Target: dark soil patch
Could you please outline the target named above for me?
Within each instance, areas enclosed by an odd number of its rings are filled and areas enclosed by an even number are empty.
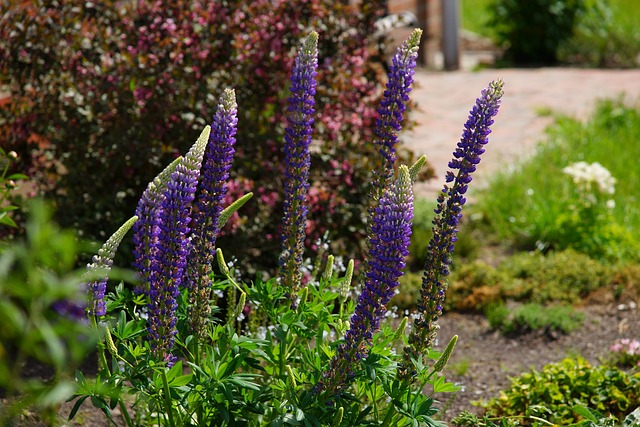
[[[454,334],[459,334],[459,339],[451,360],[444,372],[448,380],[460,385],[464,388],[448,399],[446,395],[440,395],[440,417],[447,422],[464,410],[479,414],[483,412],[481,407],[475,406],[472,402],[485,401],[498,396],[499,390],[507,388],[510,384],[509,378],[528,371],[532,368],[540,369],[546,364],[559,362],[567,356],[581,356],[593,364],[598,364],[610,354],[609,348],[617,338],[636,337],[640,327],[640,313],[635,302],[627,301],[616,304],[594,305],[578,309],[585,314],[584,325],[569,335],[540,333],[533,333],[516,337],[504,337],[498,332],[492,330],[483,315],[450,313],[442,317],[440,322],[441,328],[438,336],[440,346],[444,346]]]

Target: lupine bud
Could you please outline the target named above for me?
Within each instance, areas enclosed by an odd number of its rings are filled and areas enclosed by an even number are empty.
[[[423,167],[427,160],[427,156],[426,155],[422,155],[409,169],[409,174],[412,182],[415,182],[420,172],[422,167]]]
[[[305,287],[300,292],[299,296],[299,300],[298,304],[301,305],[306,303],[308,296],[309,289]]]
[[[433,368],[435,372],[440,372],[444,369],[448,362],[451,356],[458,339],[458,335],[454,335],[451,339],[447,345],[445,349],[436,362]]]
[[[236,318],[243,312],[246,302],[246,294],[245,292],[241,292],[239,300],[237,304],[233,313],[233,317]]]
[[[354,259],[350,259],[346,269],[345,276],[342,282],[340,289],[340,296],[342,300],[346,300],[348,296],[351,286],[352,279],[354,270]]]
[[[289,378],[293,387],[296,388],[297,386],[297,384],[294,373],[290,365],[286,365],[286,368],[288,375]]]
[[[222,250],[218,247],[216,250],[216,258],[218,266],[220,271],[223,275],[228,276],[230,275],[230,271],[226,263]]]
[[[249,192],[233,202],[226,208],[220,213],[220,217],[218,221],[218,228],[222,229],[226,223],[231,217],[234,213],[238,211],[241,207],[253,197],[253,193]]]
[[[332,422],[332,427],[339,427],[342,421],[344,414],[344,407],[340,406],[336,412]]]
[[[404,334],[406,327],[408,323],[408,317],[405,316],[402,320],[400,324],[394,334],[392,338],[392,342],[398,339]]]
[[[333,255],[328,255],[327,260],[326,266],[322,276],[325,280],[329,280],[331,279],[333,275],[333,271],[334,257]]]

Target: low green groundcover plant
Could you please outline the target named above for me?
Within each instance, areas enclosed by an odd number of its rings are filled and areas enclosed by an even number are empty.
[[[553,335],[554,333],[559,332],[567,334],[579,327],[584,319],[584,314],[576,311],[572,307],[563,305],[543,306],[539,304],[531,303],[524,304],[511,308],[502,303],[488,305],[485,310],[485,314],[491,327],[500,331],[504,334],[519,334],[533,332],[542,332]]]
[[[564,251],[552,251],[545,254],[538,252],[523,252],[507,257],[496,266],[490,265],[480,260],[476,260],[457,263],[452,275],[445,307],[450,310],[462,311],[481,312],[490,304],[512,301],[545,305],[555,304],[574,305],[583,301],[596,291],[606,290],[610,295],[612,301],[627,289],[631,296],[637,293],[634,287],[637,272],[633,265],[609,265],[573,250]],[[421,285],[420,274],[410,272],[402,277],[403,292],[395,297],[392,303],[400,308],[408,309],[414,306],[419,294]]]
[[[571,425],[590,418],[590,413],[598,413],[611,420],[622,420],[629,414],[636,409],[640,400],[640,373],[626,373],[616,368],[604,365],[594,367],[582,358],[568,358],[558,363],[546,365],[541,371],[534,370],[511,379],[511,388],[501,392],[499,398],[491,400],[485,407],[490,416],[507,417],[521,417],[521,425],[535,426],[550,425]],[[603,422],[599,424],[579,424],[584,426],[607,425],[618,425]]]
[[[414,72],[421,31],[416,29],[393,58],[386,91],[380,104],[373,143],[382,163],[371,183],[365,259],[359,263],[357,274],[354,259],[342,271],[331,253],[311,264],[303,257],[308,208],[307,203],[318,59],[318,33],[311,33],[300,46],[292,72],[284,142],[284,212],[280,226],[282,233],[278,255],[279,271],[274,277],[257,277],[251,284],[239,280],[242,263],[227,263],[217,243],[218,233],[227,220],[253,196],[250,192],[229,205],[224,204],[239,119],[234,90],[225,89],[210,126],[206,126],[190,151],[167,166],[146,188],[131,219],[124,223],[103,245],[88,266],[86,279],[78,294],[43,307],[51,317],[51,307],[64,319],[73,318],[101,337],[98,344],[98,371],[95,377],[76,371],[71,419],[84,402],[90,402],[114,422],[112,409],[119,407],[124,425],[194,426],[199,425],[303,425],[307,426],[406,425],[442,426],[435,418],[438,394],[458,389],[441,375],[456,343],[456,335],[441,352],[434,351],[439,318],[442,314],[452,254],[468,186],[487,143],[491,125],[501,103],[503,81],[492,81],[473,106],[446,176],[446,184],[438,197],[415,319],[409,327],[407,317],[392,325],[385,321],[389,301],[396,291],[408,251],[413,213],[412,185],[427,158],[423,157],[410,167],[399,164],[396,148]],[[133,252],[138,280],[133,289],[120,283],[112,293],[106,290],[116,251],[130,228],[133,232]],[[48,409],[65,397],[64,392],[45,400],[49,387],[33,391],[2,382],[0,388],[9,392],[10,402],[26,397]],[[0,273],[8,272],[14,260],[11,250],[3,251]],[[3,423],[15,416],[16,406],[9,404],[0,411]],[[11,338],[19,341],[19,329]]]

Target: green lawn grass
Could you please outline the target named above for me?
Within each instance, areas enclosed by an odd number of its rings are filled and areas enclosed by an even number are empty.
[[[625,107],[618,101],[607,101],[600,104],[589,122],[585,123],[566,117],[559,117],[548,132],[548,140],[540,144],[536,152],[531,158],[508,171],[494,175],[488,188],[476,194],[473,210],[482,215],[490,233],[500,240],[509,242],[519,249],[549,249],[569,247],[591,253],[599,246],[612,246],[602,248],[615,258],[638,258],[637,245],[629,245],[640,232],[640,169],[637,162],[640,157],[640,110]],[[610,171],[617,180],[614,196],[615,206],[605,224],[581,238],[582,243],[570,244],[557,240],[563,238],[562,219],[566,217],[570,206],[567,201],[567,193],[573,185],[569,176],[562,172],[562,168],[579,161],[591,163],[598,162]]]

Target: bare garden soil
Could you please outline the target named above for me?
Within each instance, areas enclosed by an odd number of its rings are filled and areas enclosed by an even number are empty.
[[[581,356],[593,364],[597,364],[610,353],[609,348],[617,338],[634,337],[640,329],[640,313],[635,302],[629,300],[615,303],[595,304],[578,308],[585,316],[583,326],[567,335],[544,332],[527,334],[514,337],[506,337],[491,328],[483,315],[450,313],[441,318],[439,337],[440,345],[444,346],[453,335],[458,334],[459,339],[450,363],[445,370],[446,378],[461,385],[462,389],[448,399],[444,395],[440,395],[442,420],[449,421],[463,410],[482,414],[482,408],[471,404],[477,401],[486,401],[499,395],[499,390],[505,389],[510,385],[509,378],[528,371],[532,368],[540,369],[546,364],[559,362],[567,356]]]

